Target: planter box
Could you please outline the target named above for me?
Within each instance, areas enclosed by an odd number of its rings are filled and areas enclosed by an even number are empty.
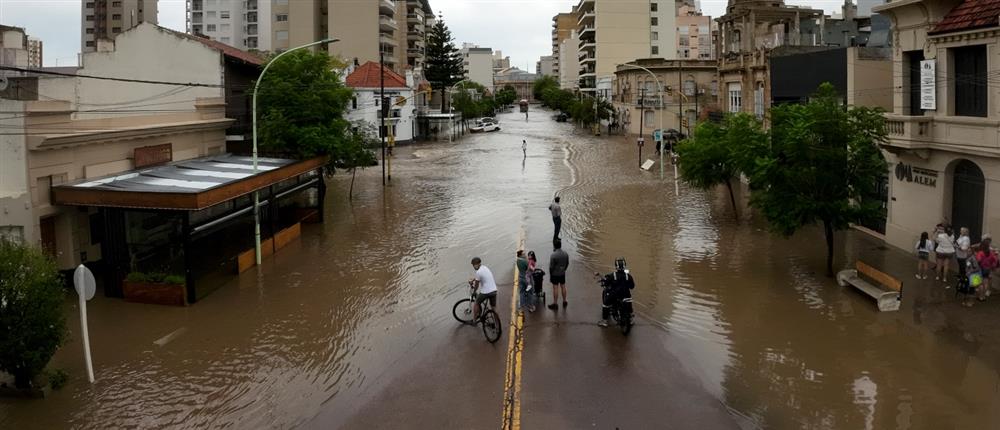
[[[179,306],[186,306],[186,286],[174,284],[135,282],[126,281],[123,281],[123,292],[125,300],[129,302],[164,305]]]

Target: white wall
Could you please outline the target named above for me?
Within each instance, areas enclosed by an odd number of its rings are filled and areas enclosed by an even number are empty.
[[[578,56],[579,52],[579,38],[578,33],[574,30],[571,36],[565,39],[561,42],[559,56],[559,78],[560,88],[565,89],[574,89],[578,87],[580,65]]]
[[[221,86],[223,82],[223,61],[221,53],[198,42],[172,33],[150,24],[144,23],[119,35],[115,40],[113,52],[93,52],[83,54],[81,74],[96,76],[171,82],[198,83]],[[40,99],[47,100],[53,99],[70,101],[72,109],[76,110],[75,119],[85,119],[119,117],[125,115],[141,115],[160,114],[167,110],[194,112],[195,98],[224,97],[222,87],[190,87],[77,78],[39,80]],[[99,109],[103,112],[86,112]],[[118,112],[107,112],[114,109]]]
[[[385,94],[394,100],[398,97],[408,98],[404,105],[397,107],[400,112],[400,117],[394,121],[396,128],[395,139],[398,143],[412,140],[414,136],[416,109],[416,98],[413,98],[414,92],[410,89],[387,88]],[[352,122],[364,121],[377,128],[379,124],[378,112],[380,107],[376,105],[379,94],[379,89],[354,88],[357,108],[353,108],[350,104],[346,118]]]
[[[26,151],[25,136],[13,134],[0,135],[0,235],[7,233],[12,228],[19,230],[22,239],[30,242],[35,236],[31,208],[31,198],[28,192]],[[24,119],[23,115],[11,113],[0,113],[0,122],[5,130],[24,129]],[[23,111],[24,102],[12,100],[0,99],[0,112],[18,112]]]

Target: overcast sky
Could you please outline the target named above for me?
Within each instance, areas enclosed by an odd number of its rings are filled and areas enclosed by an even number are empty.
[[[511,57],[512,65],[533,72],[538,57],[551,54],[551,18],[557,13],[569,11],[579,0],[429,0],[433,10],[442,15],[451,30],[457,47],[465,41],[498,50]],[[25,27],[29,35],[43,40],[44,66],[75,65],[80,47],[81,0],[0,0],[0,24]],[[159,25],[181,31],[185,30],[185,0],[159,0]],[[842,0],[788,0],[787,4],[821,6],[828,11],[839,10]],[[728,0],[701,0],[702,11],[715,18],[724,12]]]

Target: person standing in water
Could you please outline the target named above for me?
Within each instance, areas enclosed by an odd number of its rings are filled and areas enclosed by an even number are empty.
[[[527,145],[526,140],[522,140],[522,151],[524,155],[524,158],[526,158],[526,153]]]

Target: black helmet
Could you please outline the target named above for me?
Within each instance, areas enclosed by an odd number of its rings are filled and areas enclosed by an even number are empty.
[[[626,260],[622,257],[620,257],[615,260],[615,265],[616,271],[624,271],[626,268]]]

